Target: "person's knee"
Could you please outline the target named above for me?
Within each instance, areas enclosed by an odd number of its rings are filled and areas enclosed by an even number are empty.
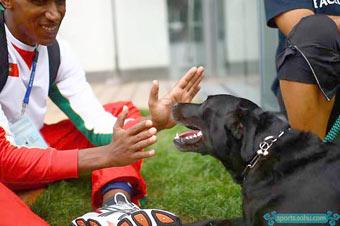
[[[280,83],[280,87],[283,99],[283,101],[287,111],[289,120],[295,119],[302,120],[310,120],[316,115],[319,110],[319,93],[318,89],[316,85],[300,83],[300,82],[289,81],[281,80]]]
[[[334,104],[334,98],[330,101],[325,100],[319,90],[317,85],[288,81],[280,80],[280,91],[281,89],[284,104],[287,111],[288,119],[290,124],[293,128],[305,131],[309,131],[317,134],[321,139],[324,136],[327,128],[327,124],[332,108]]]
[[[128,107],[130,110],[130,108],[134,108],[135,106],[132,101],[128,100],[126,101],[121,101],[122,105],[124,105]]]
[[[292,104],[295,110],[306,108],[308,110],[317,111],[321,111],[325,109],[331,108],[334,102],[334,97],[331,101],[327,101],[323,96],[319,88],[316,84],[309,84],[298,82],[292,81],[280,80],[280,89],[285,104]]]
[[[117,117],[121,112],[123,108],[123,106],[127,106],[128,108],[128,113],[127,118],[134,119],[138,119],[138,121],[141,117],[141,113],[139,109],[131,102],[133,101],[119,101],[121,102],[108,103],[103,106],[105,110],[106,111]]]
[[[104,109],[109,112],[120,111],[122,110],[123,106],[125,106],[125,105],[129,108],[133,105],[131,101],[119,101],[117,102],[110,102],[103,105]]]
[[[336,23],[326,15],[314,15],[312,16],[308,16],[303,18],[294,28],[288,36],[288,39],[294,44],[298,46],[309,46],[311,47],[316,44],[320,44],[325,47],[332,48],[330,49],[336,48],[337,38],[338,35]]]

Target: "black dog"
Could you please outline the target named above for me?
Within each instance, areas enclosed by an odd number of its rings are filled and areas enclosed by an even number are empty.
[[[198,223],[192,225],[268,225],[268,218],[264,220],[264,215],[269,216],[272,212],[293,214],[300,213],[309,214],[313,213],[330,214],[336,225],[340,225],[340,200],[340,146],[330,143],[323,143],[318,137],[313,134],[290,129],[288,123],[270,112],[265,112],[255,104],[248,100],[228,95],[211,96],[201,104],[179,104],[174,107],[173,112],[174,119],[192,130],[176,136],[174,142],[177,148],[183,151],[191,151],[211,155],[220,160],[236,182],[242,186],[243,206],[243,215],[241,219],[205,222]]]

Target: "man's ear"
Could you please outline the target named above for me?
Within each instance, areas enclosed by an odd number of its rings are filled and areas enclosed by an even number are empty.
[[[12,8],[13,2],[12,0],[0,0],[0,2],[5,9],[7,9]]]

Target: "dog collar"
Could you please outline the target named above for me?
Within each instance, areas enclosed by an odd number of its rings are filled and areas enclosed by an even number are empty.
[[[257,153],[245,168],[242,173],[242,177],[245,178],[250,169],[254,168],[255,166],[261,158],[268,155],[270,147],[282,136],[285,134],[285,131],[281,131],[278,136],[274,137],[275,136],[269,136],[265,137],[263,141],[259,144],[259,148],[256,153]],[[288,129],[289,131],[289,128]]]

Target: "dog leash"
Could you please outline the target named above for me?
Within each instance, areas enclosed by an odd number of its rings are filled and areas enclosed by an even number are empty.
[[[335,141],[338,135],[340,135],[340,116],[338,116],[337,120],[336,120],[331,129],[328,133],[326,137],[325,137],[323,141],[326,142],[330,142]]]
[[[281,131],[278,136],[274,137],[275,136],[269,136],[265,137],[263,141],[259,144],[259,148],[256,153],[257,153],[245,168],[242,173],[242,177],[245,178],[246,174],[248,173],[250,169],[254,168],[255,166],[261,158],[268,155],[269,153],[269,151],[268,151],[273,144],[282,136],[285,134],[285,131]],[[290,129],[289,127],[288,130]]]

